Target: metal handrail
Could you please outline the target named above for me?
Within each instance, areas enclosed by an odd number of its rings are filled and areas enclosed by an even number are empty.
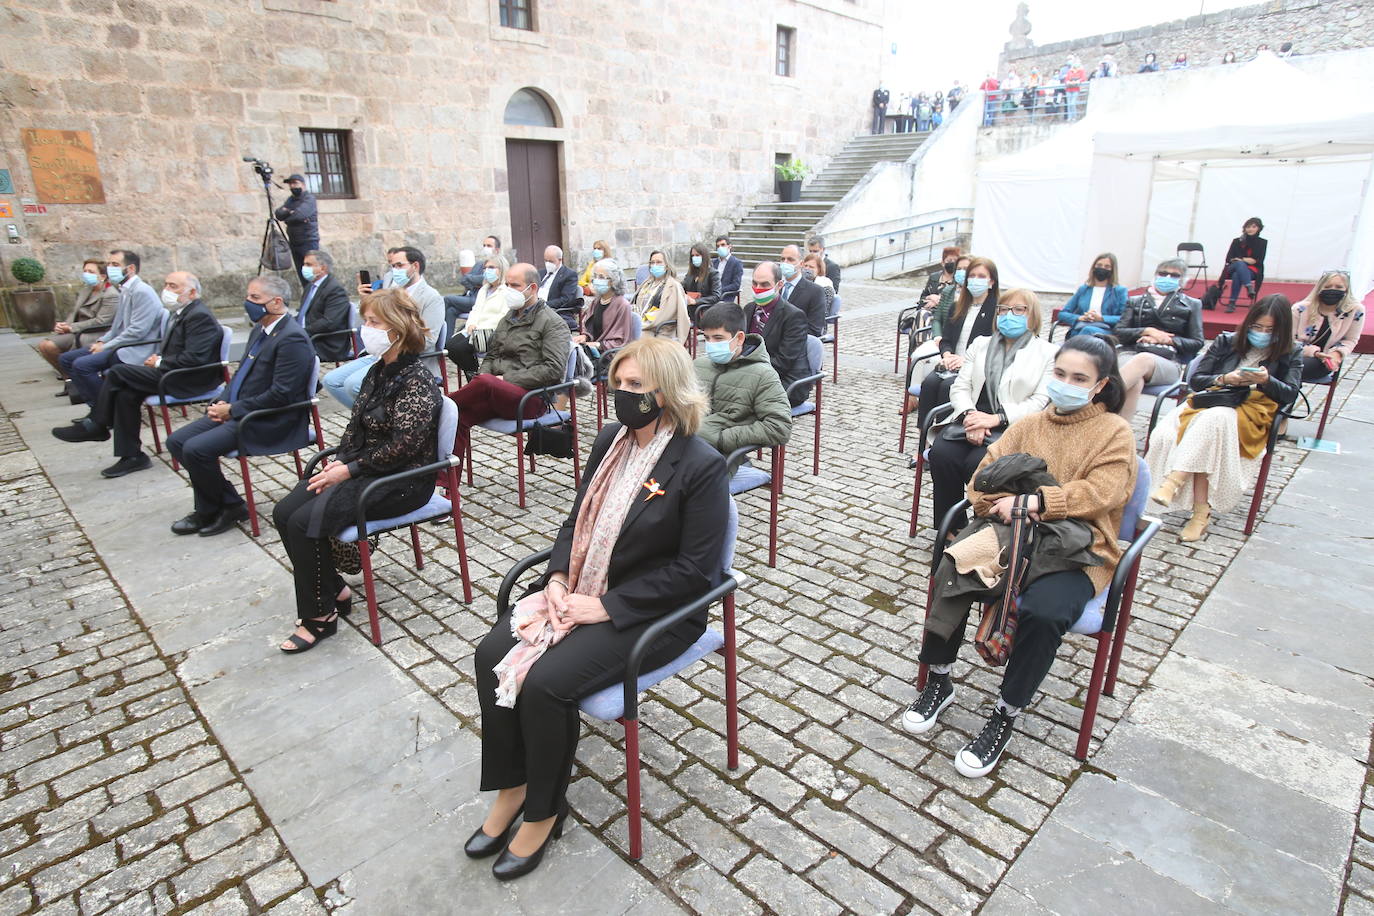
[[[836,238],[829,243],[836,248],[871,241],[871,249],[868,255],[869,279],[874,279],[880,262],[891,266],[893,259],[901,259],[885,273],[896,275],[923,268],[938,262],[940,249],[972,232],[973,210],[951,208],[943,219],[922,222],[852,239]],[[926,257],[910,257],[917,252],[926,252]],[[885,240],[888,247],[880,249]],[[896,240],[901,236],[900,245]]]

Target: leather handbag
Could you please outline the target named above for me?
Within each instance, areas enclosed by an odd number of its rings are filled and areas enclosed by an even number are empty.
[[[1011,653],[1019,619],[1018,606],[1021,587],[1029,565],[1034,531],[1034,521],[1029,517],[1028,506],[1030,495],[1016,496],[1013,508],[1004,590],[1000,598],[985,607],[974,641],[977,652],[992,666],[1005,665]]]
[[[555,406],[553,409],[560,422],[551,425],[537,424],[527,431],[524,455],[544,455],[561,458],[571,458],[573,454],[573,427],[571,419],[564,416]]]
[[[961,423],[952,422],[942,428],[940,437],[947,441],[958,442],[967,442],[967,432]],[[999,429],[995,430],[987,430],[981,447],[988,447],[998,440],[1005,430]]]
[[[1204,390],[1192,393],[1189,398],[1189,406],[1194,409],[1201,410],[1217,407],[1238,407],[1247,400],[1252,389],[1247,386],[1214,386]]]

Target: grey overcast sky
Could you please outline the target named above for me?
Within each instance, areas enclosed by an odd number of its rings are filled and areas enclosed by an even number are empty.
[[[1009,28],[1016,15],[1017,0],[886,0],[887,29],[883,50],[883,75],[889,89],[896,92],[947,90],[954,78],[976,86],[988,71],[995,68],[998,55],[1010,37]],[[1146,2],[1124,2],[1120,0],[1027,0],[1032,30],[1029,37],[1038,45],[1157,23],[1249,4],[1222,0],[1150,0]],[[1242,59],[1254,50],[1253,46],[1234,49]],[[1170,50],[1166,47],[1157,50],[1161,61]],[[1224,49],[1217,48],[1218,63]],[[1097,62],[1084,60],[1085,68]],[[1117,61],[1126,67],[1131,61]]]

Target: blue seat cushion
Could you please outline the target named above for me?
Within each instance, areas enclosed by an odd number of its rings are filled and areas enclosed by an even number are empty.
[[[637,688],[640,693],[670,677],[711,653],[716,651],[724,646],[724,636],[719,630],[707,629],[685,652],[667,664],[650,672],[642,673],[637,680]],[[624,702],[623,681],[619,681],[580,700],[579,705],[581,711],[595,718],[605,721],[613,721],[624,715]]]
[[[166,401],[167,405],[212,401],[220,398],[224,390],[224,386],[220,385],[214,389],[201,395],[186,397],[167,396]],[[146,397],[144,403],[151,406],[160,406],[159,395],[153,394]]]
[[[746,463],[741,465],[732,477],[729,483],[729,491],[732,496],[760,487],[768,486],[771,481],[771,472]]]
[[[811,414],[815,412],[815,405],[811,402],[805,402],[791,408],[791,416],[794,418]]]
[[[914,397],[919,397],[921,390],[921,383],[916,383],[908,388],[908,394]]]
[[[1334,374],[1329,374],[1321,378],[1306,382],[1307,384],[1324,385],[1331,385],[1334,379]]]
[[[1098,593],[1086,604],[1082,613],[1070,628],[1070,632],[1079,634],[1090,635],[1100,632],[1102,625],[1104,611],[1109,589],[1104,589]]]
[[[535,419],[523,421],[523,427],[517,427],[517,420],[493,419],[477,424],[479,427],[508,435],[514,435],[518,429],[527,430],[536,425],[551,426],[557,425],[570,416],[565,412],[561,415],[554,411],[549,411]]]
[[[451,501],[435,492],[424,506],[408,514],[392,518],[367,521],[367,531],[369,535],[427,521],[450,514],[452,507]],[[334,536],[341,542],[352,543],[358,539],[357,526],[353,525]]]
[[[821,336],[820,339],[822,343],[832,343],[834,340],[834,333],[828,333]]]

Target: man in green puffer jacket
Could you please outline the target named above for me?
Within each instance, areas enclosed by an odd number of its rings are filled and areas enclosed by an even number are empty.
[[[705,337],[705,355],[694,361],[698,379],[710,402],[709,412],[697,433],[725,456],[743,446],[770,446],[785,443],[791,432],[791,414],[789,402],[760,335],[744,333],[745,317],[742,309],[734,303],[721,302],[704,311],[697,322]]]

